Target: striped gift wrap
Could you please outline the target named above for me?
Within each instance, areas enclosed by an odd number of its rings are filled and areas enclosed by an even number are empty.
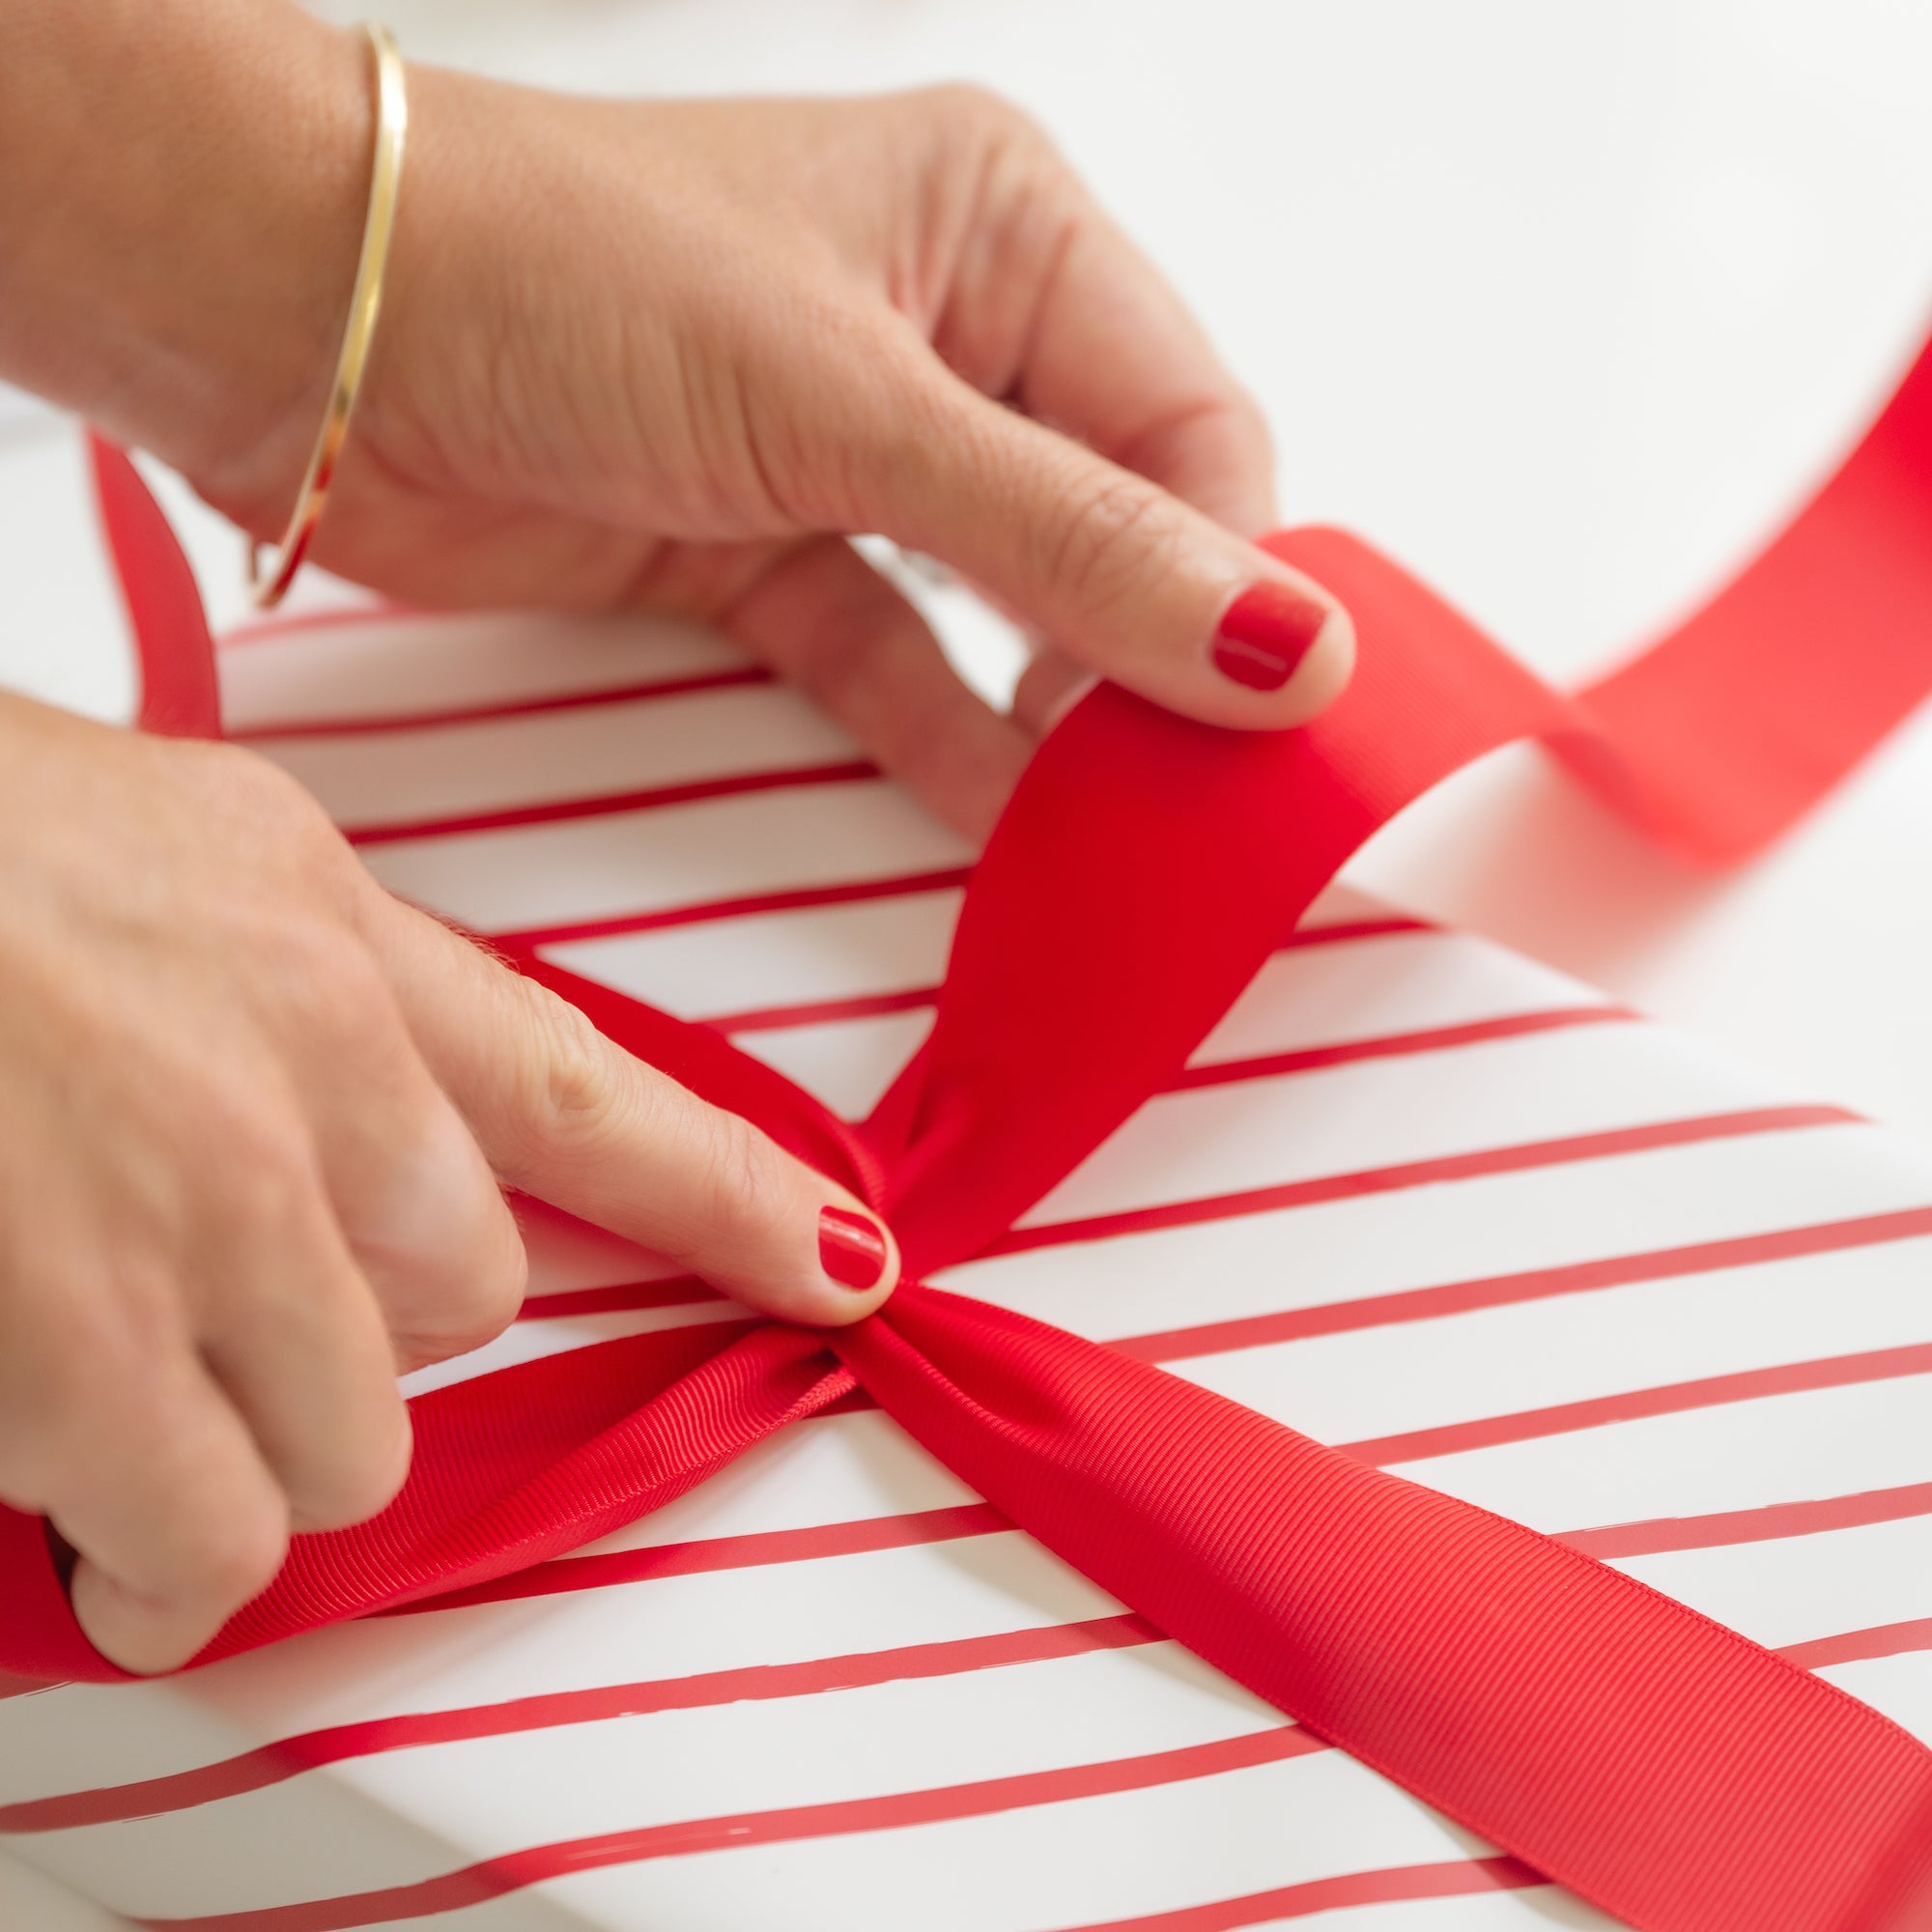
[[[0,1825],[20,1856],[141,1923],[211,1932],[428,1926],[469,1932],[1173,1932],[1313,1922],[1332,1932],[1483,1932],[1609,1923],[1234,1686],[1027,1539],[866,1403],[848,1399],[617,1535],[520,1576],[154,1684],[57,1688],[0,1698]],[[938,1279],[1154,1361],[1360,1457],[1556,1534],[1795,1659],[1932,1740],[1932,1152],[1807,1095],[1792,1095],[1550,970],[1336,890],[1286,942],[1185,1069],[985,1254]],[[268,625],[223,646],[228,727],[311,786],[384,882],[410,899],[724,1033],[851,1119],[865,1115],[924,1036],[971,858],[835,728],[713,636],[662,623],[450,618],[374,611]],[[647,1253],[526,1204],[533,1284],[520,1321],[477,1354],[412,1377],[413,1389],[646,1328],[737,1321],[742,1312]]]

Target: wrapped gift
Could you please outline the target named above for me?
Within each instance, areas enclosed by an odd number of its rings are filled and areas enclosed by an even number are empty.
[[[315,1538],[196,1669],[164,1681],[20,1684],[0,1702],[0,1827],[18,1855],[144,1925],[223,1932],[448,1924],[455,1931],[1196,1932],[1293,1922],[1430,1932],[1541,1924],[1644,1926],[1878,1932],[1932,1919],[1932,1152],[1809,1095],[1793,1095],[1551,971],[1334,888],[1307,898],[1372,824],[1488,741],[1536,728],[1636,816],[1708,856],[1748,847],[1831,780],[1928,678],[1915,545],[1866,549],[1851,611],[1884,648],[1844,705],[1770,703],[1808,686],[1796,590],[1900,473],[1888,451],[1927,411],[1922,374],[1818,506],[1689,634],[1662,691],[1647,659],[1578,711],[1541,691],[1401,574],[1331,533],[1284,540],[1356,611],[1364,670],[1331,722],[1290,739],[1235,739],[1097,693],[1056,733],[982,861],[926,816],[820,717],[713,636],[669,625],[369,613],[266,628],[221,652],[224,726],[308,783],[387,886],[474,930],[701,1090],[728,1099],[890,1208],[922,1282],[838,1344],[760,1323],[651,1255],[526,1203],[532,1287],[519,1321],[484,1350],[412,1378],[421,1448],[446,1491],[510,1469],[497,1492],[418,1504],[390,1539]],[[109,469],[110,497],[150,652],[150,723],[208,727],[211,696],[171,557]],[[4,1530],[14,1667],[89,1676],[19,1518]],[[593,1397],[553,1442],[498,1441],[492,1414]],[[1744,635],[1759,680],[1742,700],[1712,670]],[[1756,705],[1776,727],[1672,747]]]

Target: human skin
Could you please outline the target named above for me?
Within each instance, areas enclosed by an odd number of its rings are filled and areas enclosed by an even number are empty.
[[[408,156],[377,348],[314,555],[344,576],[424,605],[670,610],[715,623],[811,696],[942,816],[974,838],[986,832],[1043,727],[1097,674],[1213,724],[1280,729],[1314,715],[1347,680],[1352,634],[1328,594],[1247,542],[1272,520],[1272,457],[1261,419],[1179,301],[1023,116],[971,89],[856,100],[644,102],[565,99],[412,68]],[[0,706],[0,1501],[45,1513],[78,1551],[72,1601],[90,1638],[130,1670],[180,1664],[275,1573],[291,1531],[357,1521],[384,1506],[407,1473],[409,1434],[394,1372],[476,1346],[515,1314],[525,1263],[499,1186],[516,1186],[669,1254],[753,1307],[821,1324],[868,1314],[897,1276],[889,1235],[877,1278],[820,1241],[821,1210],[864,1211],[844,1191],[600,1037],[571,1009],[378,888],[309,800],[269,766],[237,749],[149,742],[4,697]],[[263,540],[286,518],[320,417],[358,248],[374,120],[367,47],[277,0],[0,0],[0,371],[179,468],[208,500]],[[959,683],[917,614],[846,540],[869,530],[944,560],[1017,618],[1037,646],[1011,716],[992,712]]]

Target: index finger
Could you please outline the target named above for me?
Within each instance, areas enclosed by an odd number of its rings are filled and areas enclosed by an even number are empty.
[[[502,1180],[682,1264],[724,1293],[772,1316],[814,1325],[844,1325],[872,1312],[898,1283],[899,1255],[889,1230],[849,1191],[798,1159],[749,1122],[708,1102],[604,1037],[578,1009],[420,912],[384,895],[371,881],[364,916],[420,1052]]]

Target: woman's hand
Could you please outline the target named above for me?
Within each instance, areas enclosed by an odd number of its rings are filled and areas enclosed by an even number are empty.
[[[379,1511],[404,1480],[411,1437],[395,1374],[478,1346],[511,1320],[524,1293],[525,1254],[496,1177],[669,1255],[750,1304],[812,1323],[841,1323],[870,1311],[897,1278],[896,1252],[825,1254],[820,1212],[860,1205],[751,1127],[618,1051],[565,1004],[380,890],[306,795],[271,766],[237,749],[135,738],[14,698],[0,698],[0,1501],[47,1516],[79,1553],[72,1603],[89,1638],[123,1667],[146,1672],[182,1663],[276,1573],[290,1529],[338,1527]]]
[[[623,102],[547,95],[417,67],[396,234],[373,361],[315,554],[346,575],[406,598],[441,605],[661,606],[716,621],[806,689],[950,821],[982,834],[1044,724],[1085,677],[1101,672],[1182,712],[1232,727],[1282,727],[1312,716],[1347,678],[1351,632],[1327,594],[1246,542],[1272,522],[1271,455],[1261,418],[1160,276],[1109,221],[1037,127],[987,94],[960,87],[877,99]],[[278,0],[17,0],[34,30],[0,85],[1,366],[181,467],[210,499],[266,540],[280,533],[319,422],[348,302],[367,189],[374,112],[367,47]],[[956,683],[921,621],[842,539],[874,530],[952,566],[1015,616],[1043,647],[1012,720],[994,716]]]
[[[997,99],[964,87],[875,99],[615,103],[539,95],[421,70],[386,310],[368,387],[318,554],[350,576],[431,603],[664,606],[718,622],[822,704],[951,821],[983,835],[1047,720],[1084,678],[1099,671],[1179,710],[1229,726],[1283,725],[1304,720],[1338,692],[1350,663],[1349,623],[1321,589],[1244,542],[1272,523],[1272,457],[1263,422],[1165,283],[1108,220],[1037,127]],[[1014,722],[994,716],[958,683],[914,611],[841,539],[874,530],[953,566],[1046,643]],[[264,531],[285,515],[317,413],[313,382],[282,436],[240,468],[203,480],[219,504]]]

